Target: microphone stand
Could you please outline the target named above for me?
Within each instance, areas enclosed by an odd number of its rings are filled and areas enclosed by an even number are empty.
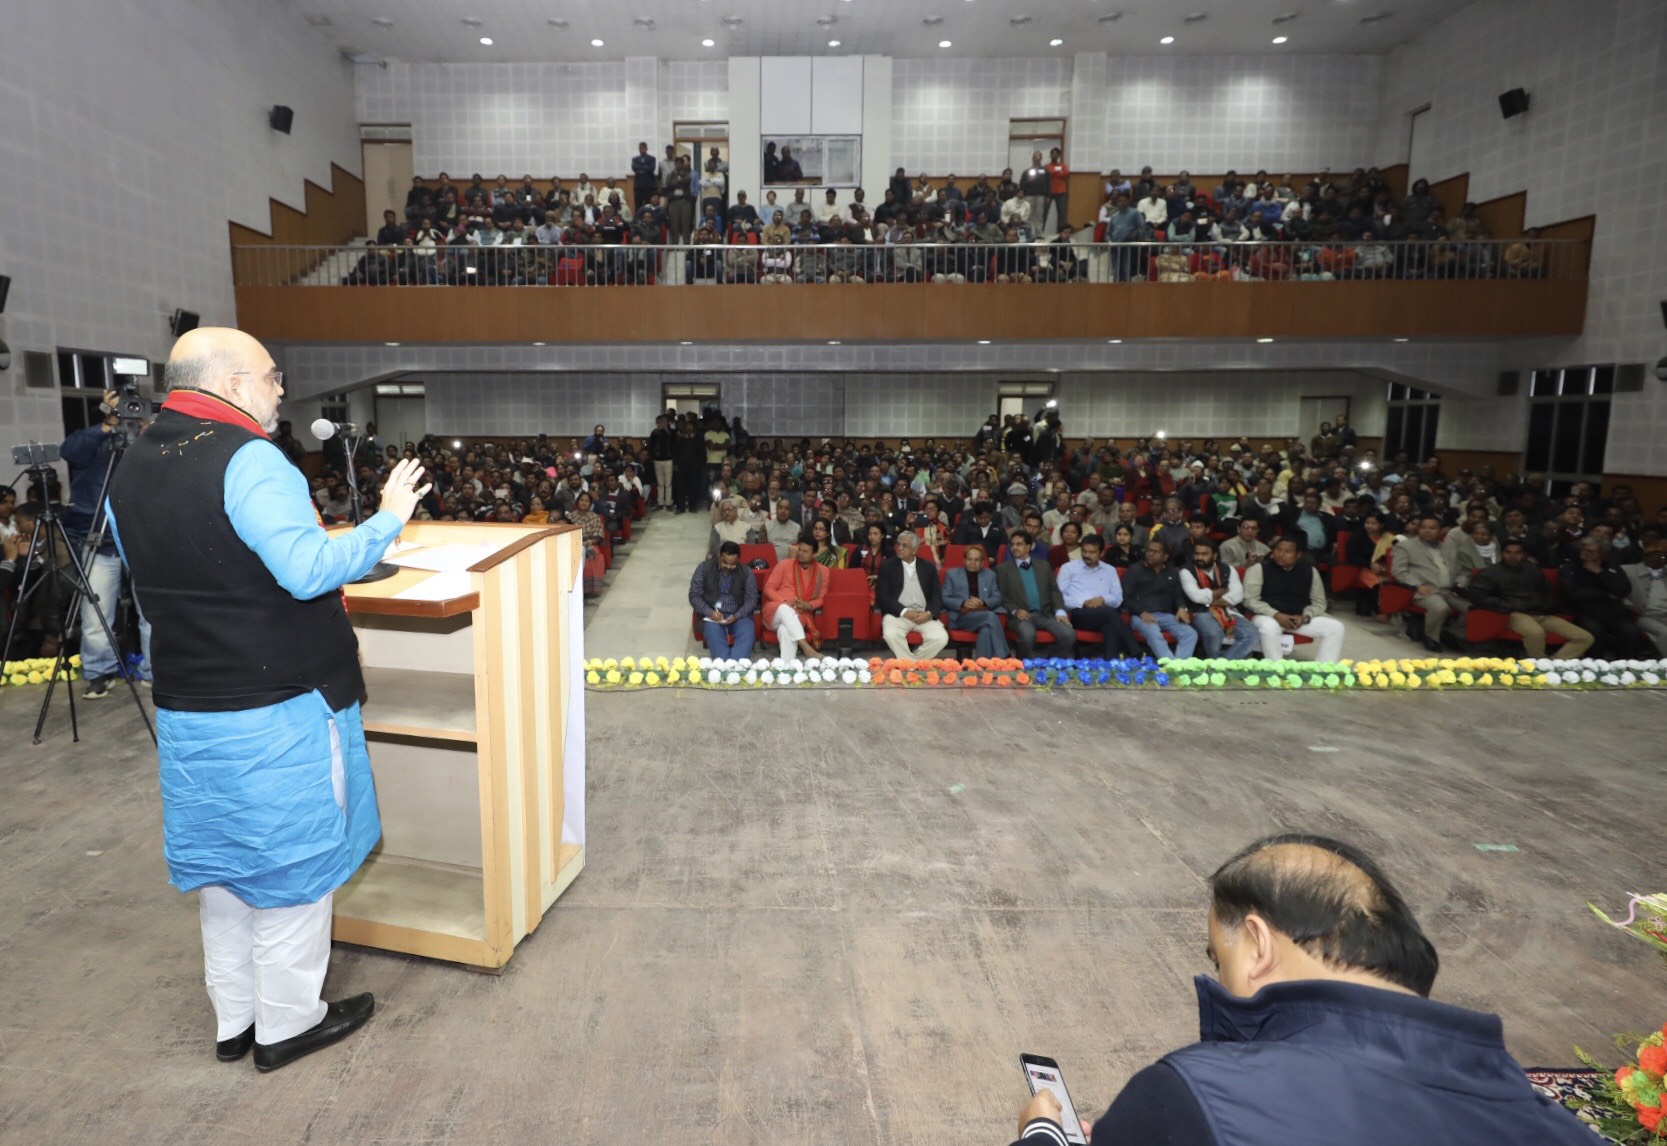
[[[342,435],[345,458],[345,469],[350,498],[350,513],[355,527],[363,523],[362,503],[357,474],[356,455],[363,442],[363,433],[356,435]],[[391,577],[399,572],[399,567],[379,561],[369,570],[350,584],[367,584]]]

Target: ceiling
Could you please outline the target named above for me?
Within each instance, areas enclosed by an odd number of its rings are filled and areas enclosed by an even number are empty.
[[[776,0],[337,0],[296,0],[297,10],[341,47],[383,58],[416,62],[519,62],[617,60],[627,56],[719,60],[732,56],[846,54],[877,54],[898,57],[1019,57],[1106,51],[1110,54],[1383,53],[1466,6],[1471,0]],[[1280,34],[1289,38],[1283,46],[1270,42]]]

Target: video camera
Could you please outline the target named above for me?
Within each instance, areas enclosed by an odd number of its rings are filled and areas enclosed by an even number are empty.
[[[141,381],[150,377],[152,364],[144,358],[113,357],[111,361],[111,370],[116,380],[112,388],[119,396],[113,407],[101,404],[106,414],[115,414],[127,429],[136,429],[138,422],[151,418],[155,411],[155,404],[141,392]]]

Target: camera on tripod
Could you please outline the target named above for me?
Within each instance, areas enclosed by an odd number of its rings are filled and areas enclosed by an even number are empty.
[[[106,414],[115,414],[122,423],[129,428],[136,428],[137,423],[151,418],[154,413],[154,403],[140,391],[141,379],[148,379],[151,372],[151,363],[144,358],[114,357],[111,361],[111,370],[116,380],[112,388],[119,395],[114,407],[104,406]]]

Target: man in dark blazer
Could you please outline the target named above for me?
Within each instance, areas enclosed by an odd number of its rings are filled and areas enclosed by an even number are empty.
[[[997,567],[998,587],[1008,615],[1017,655],[1021,660],[1034,656],[1038,628],[1054,636],[1053,656],[1069,656],[1074,646],[1075,634],[1051,568],[1044,555],[1032,561],[1034,540],[1027,531],[1015,531],[1008,539],[1009,559]]]
[[[917,651],[920,659],[933,659],[948,645],[948,631],[938,618],[943,609],[938,570],[933,563],[918,555],[918,537],[911,531],[904,531],[896,538],[894,555],[881,565],[875,587],[876,604],[882,615],[882,637],[896,658],[913,659],[916,655],[907,642],[908,633],[920,632],[923,640]]]
[[[970,515],[964,515],[951,536],[951,545],[981,545],[993,558],[1007,542],[1005,532],[996,516],[995,507],[992,502],[986,500],[973,503]]]

